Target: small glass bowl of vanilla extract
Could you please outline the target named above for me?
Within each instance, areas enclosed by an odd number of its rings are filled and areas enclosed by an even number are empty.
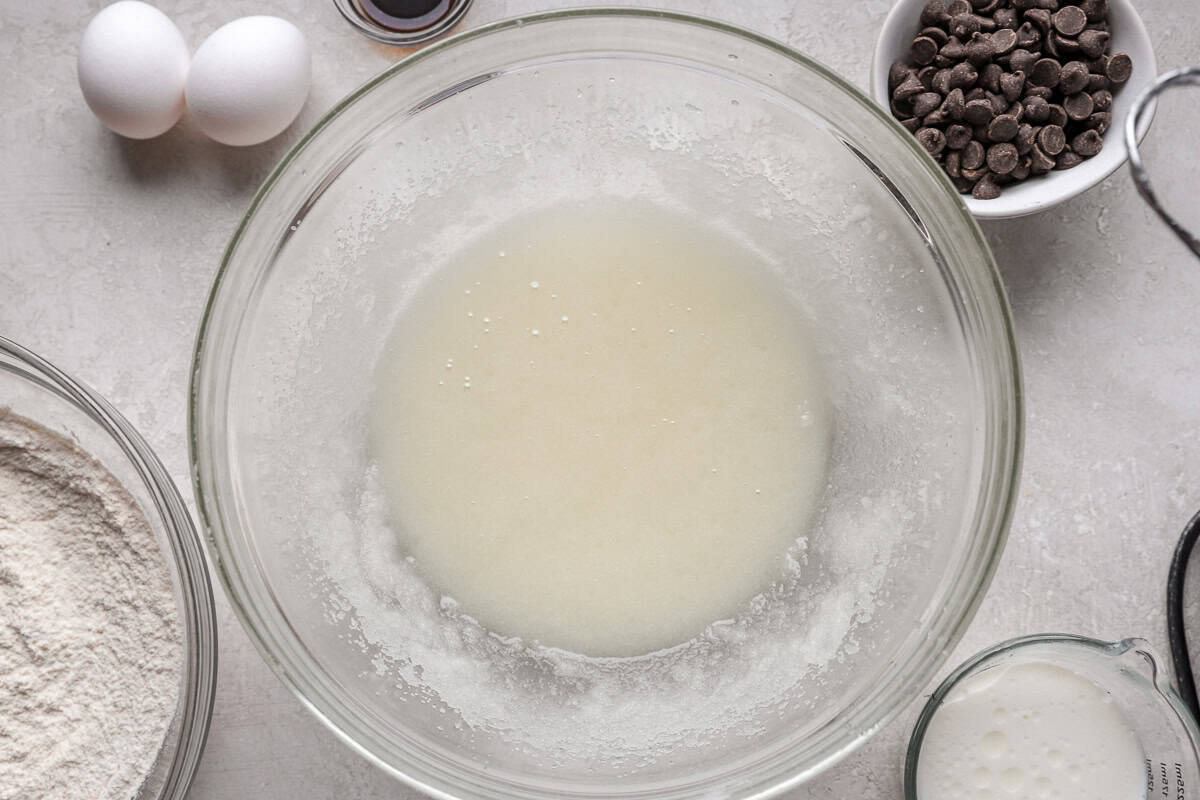
[[[334,4],[339,11],[360,33],[377,42],[398,46],[413,46],[428,43],[448,33],[462,19],[474,0],[334,0]]]

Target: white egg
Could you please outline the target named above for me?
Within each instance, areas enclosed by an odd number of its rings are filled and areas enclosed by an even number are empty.
[[[160,135],[172,127],[185,110],[184,91],[189,65],[189,51],[180,31],[166,15],[148,4],[134,0],[122,0],[103,9],[88,25],[80,43],[77,64],[78,80],[87,105],[102,123],[117,133],[130,138],[143,139]]]
[[[234,20],[212,33],[195,52],[186,88],[186,100],[196,125],[210,137],[225,144],[243,146],[263,142],[282,132],[297,116],[307,98],[311,73],[311,58],[305,37],[294,25],[280,18],[268,16],[252,16]]]

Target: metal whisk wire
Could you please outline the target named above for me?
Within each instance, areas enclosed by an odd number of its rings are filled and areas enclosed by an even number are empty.
[[[1182,86],[1200,86],[1200,67],[1193,66],[1173,70],[1158,77],[1155,82],[1139,95],[1125,121],[1125,138],[1131,173],[1139,194],[1176,235],[1196,256],[1200,258],[1200,239],[1190,232],[1165,209],[1154,192],[1138,146],[1136,132],[1141,125],[1142,117],[1152,112],[1154,99],[1165,90]]]

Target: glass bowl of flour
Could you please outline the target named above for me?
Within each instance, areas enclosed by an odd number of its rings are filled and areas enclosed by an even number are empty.
[[[212,594],[199,538],[174,483],[141,436],[101,397],[22,346],[0,336],[0,740],[0,797],[60,797],[66,800],[181,800],[186,794],[202,753],[211,715],[216,671],[216,638]]]
[[[267,662],[324,722],[365,756],[424,792],[459,798],[760,797],[796,784],[838,760],[895,715],[930,679],[968,623],[999,558],[1014,497],[1021,431],[1019,373],[1008,313],[989,250],[945,178],[895,122],[837,76],[782,45],[721,24],[669,13],[614,9],[545,13],[474,30],[409,57],[341,102],[287,157],[261,190],[227,251],[199,337],[192,390],[191,443],[198,502],[234,608]]]

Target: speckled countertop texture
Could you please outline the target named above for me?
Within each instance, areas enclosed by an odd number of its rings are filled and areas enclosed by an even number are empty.
[[[185,434],[185,402],[192,341],[222,249],[260,181],[289,146],[336,100],[401,56],[354,33],[327,0],[156,0],[177,23],[193,48],[223,22],[246,14],[273,13],[292,20],[307,34],[314,51],[314,89],[299,121],[275,141],[243,150],[206,142],[186,121],[160,139],[133,143],[106,132],[89,114],[77,90],[74,61],[79,35],[103,1],[42,3],[0,0],[0,330],[93,385],[116,404],[149,439],[190,501]],[[1027,438],[1021,491],[1008,548],[989,592],[951,664],[1004,637],[1044,631],[1068,631],[1110,639],[1138,635],[1165,652],[1164,583],[1171,551],[1182,524],[1200,507],[1200,267],[1140,202],[1124,169],[1085,195],[1037,217],[985,225],[1013,306],[1027,389]],[[347,748],[310,716],[264,665],[220,596],[220,675],[212,734],[191,798],[255,798],[259,800],[417,798]],[[810,0],[657,0],[653,5],[725,19],[787,42],[866,88],[873,38],[889,8],[888,0],[833,3]],[[900,797],[903,748],[921,702],[919,698],[858,752],[790,797],[878,799]],[[1169,94],[1144,150],[1167,195],[1200,217],[1191,187],[1200,182],[1195,143],[1200,136],[1200,92]],[[1142,0],[1137,4],[1154,40],[1161,70],[1200,61],[1200,4],[1170,0]],[[463,26],[571,3],[548,0],[477,0]]]

